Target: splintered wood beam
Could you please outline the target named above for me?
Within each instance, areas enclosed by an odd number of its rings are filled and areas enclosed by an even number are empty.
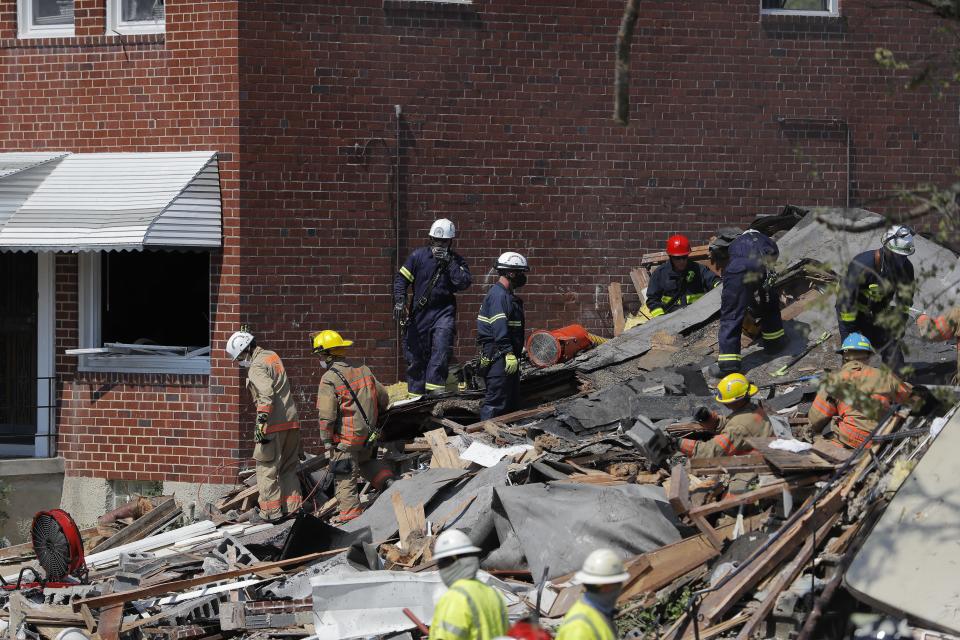
[[[610,282],[608,289],[608,293],[610,308],[613,319],[613,326],[614,336],[618,336],[623,333],[625,325],[625,319],[622,298],[622,290],[619,282]]]
[[[630,271],[631,280],[640,300],[641,306],[646,305],[646,289],[649,283],[649,273],[644,269],[637,268]]]

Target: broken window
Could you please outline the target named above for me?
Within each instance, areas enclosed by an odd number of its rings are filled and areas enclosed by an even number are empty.
[[[18,34],[20,38],[43,37],[74,36],[74,0],[18,0]]]
[[[108,0],[107,25],[107,31],[112,34],[163,33],[165,25],[165,5],[164,0]]]
[[[81,348],[68,352],[81,356],[81,369],[131,372],[208,373],[210,342],[210,254],[205,251],[147,251],[81,254],[80,266]]]
[[[762,13],[773,14],[824,15],[836,15],[838,12],[838,0],[762,0]]]

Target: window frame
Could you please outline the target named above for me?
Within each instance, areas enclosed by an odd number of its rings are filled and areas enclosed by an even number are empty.
[[[839,17],[840,13],[839,8],[839,4],[840,0],[828,0],[830,9],[826,11],[796,10],[763,8],[763,0],[760,0],[760,12],[762,16],[798,16],[821,17]]]
[[[17,38],[22,39],[51,38],[62,37],[75,37],[76,22],[75,13],[73,22],[69,25],[33,25],[33,8],[36,0],[17,0]],[[76,0],[74,0],[74,9],[76,9]]]
[[[78,372],[154,373],[188,375],[209,375],[211,366],[209,354],[190,357],[162,354],[151,355],[143,354],[83,354],[78,356]],[[102,259],[102,252],[80,252],[78,261],[79,305],[79,348],[85,349],[102,347]]]
[[[122,4],[123,0],[107,0],[106,23],[106,35],[115,35],[162,34],[165,32],[166,13],[165,12],[163,22],[143,21],[122,21]]]

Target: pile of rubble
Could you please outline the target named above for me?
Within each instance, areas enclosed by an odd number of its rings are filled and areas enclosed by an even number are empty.
[[[420,637],[415,620],[430,622],[435,602],[445,589],[430,555],[437,534],[446,528],[462,529],[483,551],[479,578],[504,594],[511,620],[535,617],[544,627],[554,627],[581,594],[571,577],[592,549],[608,546],[625,558],[630,577],[620,598],[617,619],[620,636],[675,638],[866,637],[870,628],[889,637],[947,638],[960,631],[953,576],[960,519],[952,452],[960,446],[960,418],[954,387],[939,386],[940,409],[924,416],[896,407],[878,425],[870,447],[853,450],[824,445],[805,432],[805,416],[824,370],[839,368],[834,341],[823,337],[836,330],[828,284],[849,257],[874,241],[873,233],[825,233],[830,212],[817,212],[778,234],[781,256],[780,289],[790,346],[773,359],[744,337],[744,365],[776,427],[775,438],[753,439],[750,455],[687,460],[665,455],[656,439],[664,432],[685,436],[703,430],[691,417],[698,406],[715,406],[705,368],[716,358],[719,291],[713,291],[683,312],[655,318],[555,366],[523,372],[523,410],[477,423],[480,392],[453,392],[395,404],[388,412],[379,451],[403,476],[381,494],[363,487],[364,514],[336,528],[326,521],[336,509],[325,459],[311,456],[299,468],[304,492],[311,497],[304,512],[282,523],[249,523],[258,496],[250,473],[236,490],[197,513],[185,514],[173,498],[141,499],[103,517],[98,527],[71,534],[69,518],[39,515],[34,524],[34,543],[0,550],[4,633],[21,638],[140,637],[182,640],[236,636],[246,638]],[[955,366],[954,346],[921,341],[912,333],[906,339],[915,380],[935,385],[949,380]],[[914,261],[919,273],[929,264],[940,265],[937,277],[920,283],[917,303],[934,310],[945,283],[957,282],[956,255],[921,238]]]

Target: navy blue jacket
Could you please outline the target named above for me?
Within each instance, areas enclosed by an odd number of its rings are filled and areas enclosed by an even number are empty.
[[[766,264],[774,262],[779,256],[779,250],[776,243],[763,233],[753,230],[748,230],[736,238],[729,246],[728,251],[730,262],[724,270],[731,273],[762,272],[766,271]]]
[[[517,357],[521,354],[524,344],[524,313],[522,300],[518,298],[498,281],[490,287],[482,304],[477,319],[477,342],[488,357],[492,354],[513,352]]]
[[[690,260],[686,269],[682,272],[675,271],[669,262],[657,268],[653,273],[649,281],[647,291],[647,306],[654,317],[682,307],[691,304],[720,283],[720,278],[705,266]],[[679,296],[680,300],[674,300]]]
[[[860,253],[850,263],[845,274],[837,300],[837,307],[841,322],[853,323],[860,319],[872,321],[882,312],[888,308],[892,300],[896,299],[896,312],[900,314],[900,320],[905,321],[913,301],[915,286],[914,268],[909,258],[879,249]]]
[[[457,253],[450,251],[450,260],[445,273],[441,275],[433,289],[426,307],[415,314],[413,321],[418,326],[430,326],[439,318],[448,316],[454,319],[456,314],[455,292],[464,290],[470,286],[472,278],[467,265],[463,258]],[[417,300],[424,294],[437,268],[437,263],[429,246],[425,246],[412,251],[394,279],[393,294],[395,303],[403,302],[406,297],[407,288],[413,284],[413,296],[411,305],[416,305]]]

